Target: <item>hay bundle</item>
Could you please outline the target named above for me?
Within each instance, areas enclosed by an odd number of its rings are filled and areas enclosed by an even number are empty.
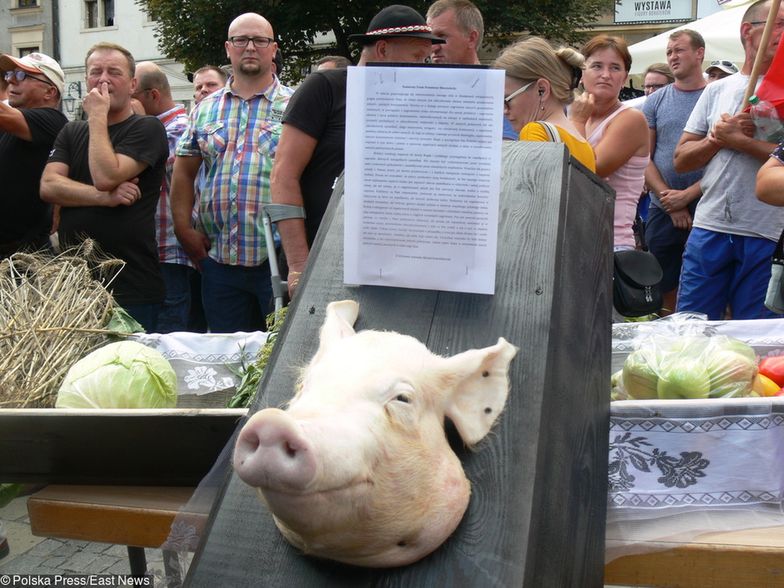
[[[97,261],[93,242],[88,240],[79,248],[66,251],[54,257],[45,253],[17,253],[0,262],[0,408],[33,408],[54,406],[58,389],[69,368],[84,355],[106,343],[110,331],[106,330],[115,302],[105,287],[124,264],[118,260]]]

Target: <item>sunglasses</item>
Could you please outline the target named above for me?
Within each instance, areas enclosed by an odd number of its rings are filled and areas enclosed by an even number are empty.
[[[504,98],[504,106],[508,109],[511,100],[518,95],[526,91],[535,81],[531,81],[509,95]]]
[[[10,83],[13,79],[18,83],[19,83],[28,78],[41,82],[42,82],[54,87],[54,84],[48,80],[35,77],[32,75],[22,70],[14,70],[12,71],[8,71],[3,74],[5,81]]]
[[[715,60],[710,63],[710,66],[713,67],[723,66],[731,69],[735,67],[733,63],[727,60]]]

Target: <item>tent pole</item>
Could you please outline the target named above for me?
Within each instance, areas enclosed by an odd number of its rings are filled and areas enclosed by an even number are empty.
[[[743,100],[740,109],[742,112],[748,105],[749,98],[754,94],[759,74],[769,41],[771,35],[778,17],[781,0],[772,0],[770,10],[765,25],[763,33],[750,75],[749,80]]]

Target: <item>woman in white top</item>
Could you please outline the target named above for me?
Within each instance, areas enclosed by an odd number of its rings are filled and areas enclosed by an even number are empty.
[[[636,212],[636,208],[644,183],[644,175],[649,159],[650,148],[649,132],[646,118],[640,111],[623,105],[619,99],[619,93],[627,78],[631,65],[631,56],[623,39],[606,35],[599,35],[586,42],[581,51],[586,59],[582,82],[586,92],[576,98],[570,110],[570,119],[594,148],[596,159],[596,173],[607,181],[616,192],[614,223],[614,250],[635,248],[635,242],[632,227]]]

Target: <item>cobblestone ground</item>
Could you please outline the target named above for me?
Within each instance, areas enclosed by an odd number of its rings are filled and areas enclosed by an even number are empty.
[[[0,560],[0,574],[107,574],[130,574],[130,569],[126,546],[72,540],[38,537],[32,535],[30,528],[26,505],[27,497],[18,497],[0,511],[0,518],[8,536],[10,551],[9,555]],[[161,550],[145,549],[148,572],[156,578],[155,585],[173,588],[180,585],[178,573],[167,579],[164,564],[164,554]],[[191,559],[166,555],[170,562],[170,569],[179,567],[182,577]]]

